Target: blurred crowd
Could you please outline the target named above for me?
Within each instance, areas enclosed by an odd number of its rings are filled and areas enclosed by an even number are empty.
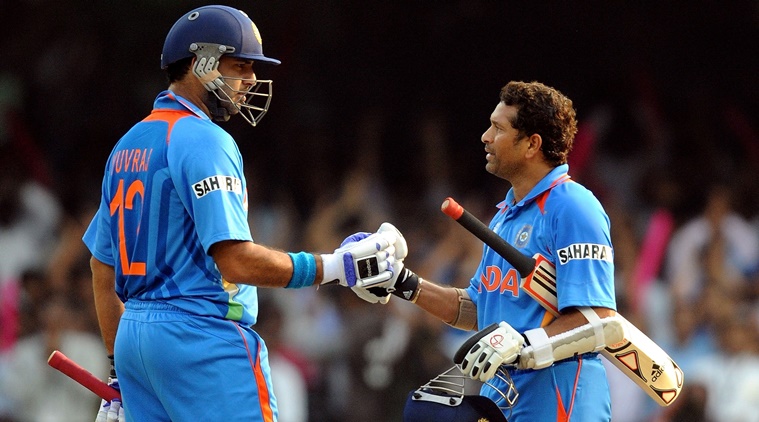
[[[568,23],[580,18],[583,9],[554,5],[556,14],[573,19],[549,19],[545,25],[570,36],[561,40],[529,38],[533,64],[491,57],[526,53],[528,48],[500,42],[478,57],[493,61],[493,67],[455,63],[449,52],[467,53],[474,40],[486,47],[489,40],[478,32],[492,15],[504,27],[510,21],[486,1],[419,2],[400,17],[382,2],[367,2],[362,9],[330,3],[333,13],[304,1],[287,28],[277,26],[287,11],[262,2],[252,17],[265,35],[267,54],[284,60],[274,75],[275,94],[270,113],[255,130],[234,121],[225,126],[237,139],[247,164],[250,227],[256,242],[286,250],[330,252],[350,233],[375,230],[387,220],[403,231],[411,251],[405,263],[422,277],[465,288],[477,267],[482,244],[438,210],[443,199],[450,195],[486,222],[509,186],[485,172],[480,134],[485,130],[500,87],[511,79],[538,79],[574,98],[581,126],[570,161],[570,175],[594,191],[611,218],[619,310],[668,352],[686,373],[682,396],[670,407],[660,408],[616,368],[608,367],[615,422],[759,421],[759,102],[758,66],[748,60],[733,69],[714,57],[715,51],[728,55],[746,46],[740,30],[756,35],[759,27],[738,1],[696,14],[700,32],[681,45],[658,44],[673,53],[669,68],[645,49],[645,43],[665,39],[664,27],[687,32],[684,18],[651,18],[646,39],[639,10],[627,10],[627,18],[593,12],[610,42],[637,42],[628,49],[597,43],[621,63],[596,62],[594,25],[579,33]],[[100,399],[45,364],[56,348],[101,378],[107,377],[107,363],[94,312],[87,251],[80,239],[97,205],[102,168],[110,148],[129,126],[149,112],[151,100],[165,85],[157,68],[161,39],[178,15],[201,2],[139,2],[140,8],[116,4],[92,11],[88,2],[20,2],[25,11],[13,25],[39,29],[13,32],[2,24],[2,38],[18,41],[8,46],[6,63],[33,62],[27,72],[0,67],[0,422],[92,421]],[[267,340],[282,422],[398,421],[408,392],[452,366],[451,357],[469,334],[450,328],[396,297],[386,306],[365,304],[348,289],[327,286],[299,291],[260,289],[259,333]],[[569,48],[574,35],[585,56],[553,52],[567,68],[536,64],[543,46]],[[420,64],[411,52],[397,49],[412,35],[419,42]],[[514,5],[516,16],[529,16],[530,6]],[[728,42],[710,41],[716,26]],[[355,26],[366,38],[341,35]],[[143,22],[142,33],[132,32],[129,22]],[[694,66],[676,67],[687,56]],[[594,66],[574,79],[568,74]],[[381,33],[387,46],[373,44]],[[27,46],[38,46],[32,60]],[[673,11],[658,5],[663,17]],[[526,29],[517,23],[506,31]]]

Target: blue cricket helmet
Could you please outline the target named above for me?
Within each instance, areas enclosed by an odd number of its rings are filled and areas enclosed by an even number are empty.
[[[231,7],[219,5],[210,5],[197,8],[185,14],[171,28],[166,38],[161,56],[161,68],[166,69],[168,65],[182,59],[195,56],[190,46],[197,43],[214,44],[227,47],[226,55],[274,64],[280,64],[279,60],[267,57],[263,53],[261,36],[256,26],[248,16],[240,10]]]
[[[503,398],[498,401],[504,403],[503,408],[490,398],[482,395],[465,395],[465,377],[461,374],[458,364],[438,375],[417,389],[409,393],[403,412],[403,422],[508,422],[504,412],[510,413],[518,398],[518,393],[509,374],[501,369],[495,375],[506,384],[506,392],[488,382],[486,385],[493,389]]]
[[[502,411],[490,398],[479,395],[454,396],[432,392],[417,391],[410,392],[404,409],[403,422],[508,422]]]

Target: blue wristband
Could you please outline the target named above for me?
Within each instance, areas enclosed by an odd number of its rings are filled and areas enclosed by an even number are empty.
[[[301,288],[310,286],[314,284],[316,273],[316,265],[315,256],[312,254],[304,252],[300,252],[298,253],[288,253],[293,263],[293,274],[291,279],[285,287],[286,288]]]

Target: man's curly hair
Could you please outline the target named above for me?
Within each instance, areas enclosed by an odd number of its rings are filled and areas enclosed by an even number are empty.
[[[577,129],[576,112],[570,99],[557,90],[538,82],[528,82],[512,81],[502,88],[500,94],[500,101],[509,106],[515,106],[518,110],[515,120],[509,123],[523,136],[527,136],[537,133],[542,137],[542,150],[546,160],[550,164],[557,166],[566,163],[568,155],[572,148]]]

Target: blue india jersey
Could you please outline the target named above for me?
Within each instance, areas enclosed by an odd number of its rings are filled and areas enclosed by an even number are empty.
[[[157,301],[168,303],[193,314],[213,316],[253,324],[257,314],[257,294],[255,286],[230,284],[224,281],[208,251],[214,243],[225,240],[252,241],[247,219],[247,190],[241,154],[233,138],[193,104],[169,91],[163,91],[156,99],[152,113],[123,136],[111,152],[105,168],[100,207],[82,239],[96,259],[115,267],[117,293],[122,300]]]
[[[505,200],[498,205],[498,211],[489,224],[490,228],[525,255],[532,256],[539,252],[556,266],[558,302],[560,311],[565,308],[582,306],[616,308],[614,284],[613,253],[610,236],[610,223],[607,215],[599,202],[589,190],[568,178],[568,165],[562,165],[555,168],[543,179],[518,203],[514,203],[513,189],[508,192]],[[505,321],[520,332],[547,325],[553,318],[538,302],[519,288],[520,277],[516,269],[486,245],[480,264],[467,290],[477,308],[479,330],[495,322]]]

